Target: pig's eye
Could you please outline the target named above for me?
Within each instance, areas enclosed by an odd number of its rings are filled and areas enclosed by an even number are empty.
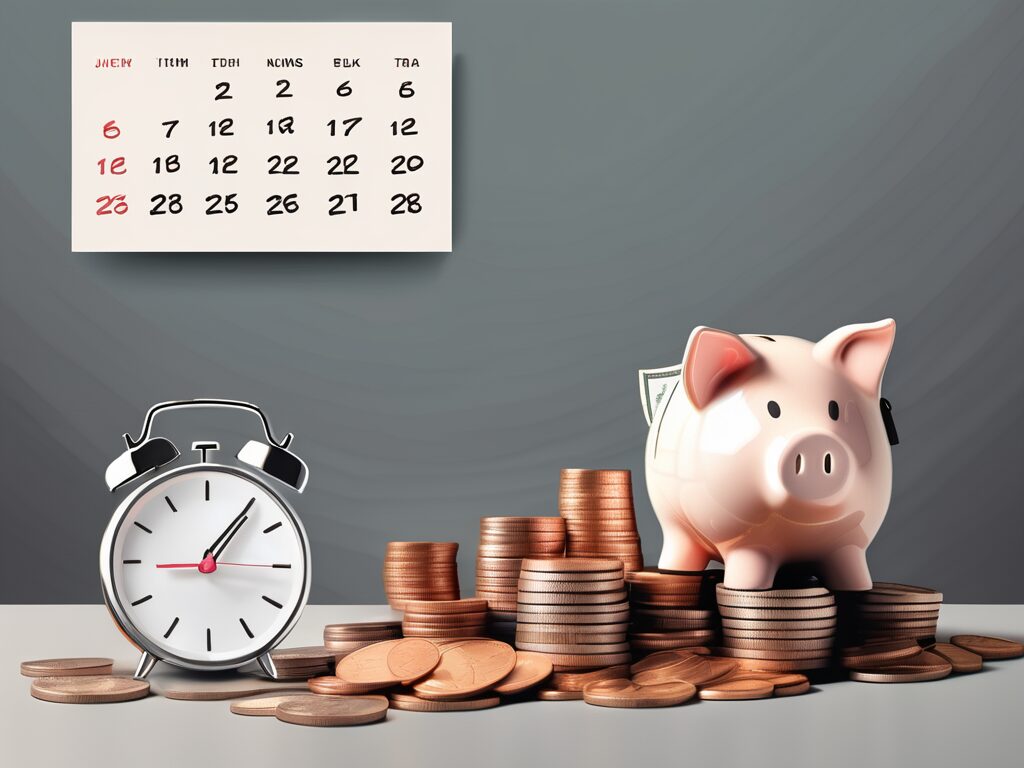
[[[776,401],[772,400],[767,403],[767,409],[769,413],[772,418],[779,418],[781,414],[781,410],[779,405]]]
[[[838,421],[839,417],[839,406],[837,402],[831,399],[828,404],[828,413],[830,417],[833,421]]]

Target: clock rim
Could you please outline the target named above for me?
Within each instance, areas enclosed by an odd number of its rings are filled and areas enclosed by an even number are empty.
[[[155,476],[131,492],[116,508],[106,529],[100,547],[100,570],[103,598],[113,619],[120,629],[135,646],[157,659],[183,668],[202,671],[213,671],[234,669],[255,661],[277,646],[293,629],[307,603],[311,584],[311,558],[308,538],[300,519],[288,502],[267,483],[250,471],[234,466],[210,462],[182,466]],[[179,475],[195,473],[200,471],[213,471],[236,475],[259,486],[279,504],[295,528],[301,544],[303,563],[303,583],[301,595],[290,616],[280,631],[256,651],[231,659],[220,661],[207,661],[191,659],[180,656],[150,640],[133,624],[118,595],[113,582],[113,544],[127,514],[139,497],[158,484]]]

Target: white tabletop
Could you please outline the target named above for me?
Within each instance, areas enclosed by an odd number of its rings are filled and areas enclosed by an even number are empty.
[[[527,702],[476,712],[439,714],[390,711],[385,722],[365,727],[322,729],[286,725],[273,719],[231,715],[227,702],[188,702],[156,698],[122,704],[77,706],[46,703],[29,697],[30,680],[18,674],[20,660],[66,656],[108,656],[131,663],[135,656],[101,606],[0,606],[0,756],[10,766],[214,766],[400,765],[405,766],[631,766],[814,766],[997,766],[1018,764],[1024,751],[1024,728],[1019,717],[1024,700],[1024,660],[987,663],[985,671],[926,684],[884,685],[842,682],[818,686],[805,696],[749,702],[693,702],[677,708],[634,711],[598,708],[581,702]],[[947,605],[942,608],[939,634],[975,633],[1024,638],[1024,606]],[[309,606],[286,645],[320,644],[323,624],[395,616],[381,606]]]

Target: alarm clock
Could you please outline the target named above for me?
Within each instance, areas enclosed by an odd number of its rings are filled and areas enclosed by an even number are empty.
[[[127,450],[108,466],[105,479],[110,492],[118,492],[151,472],[155,474],[121,501],[107,526],[100,548],[100,574],[105,602],[119,628],[142,653],[134,677],[144,679],[159,660],[191,670],[227,670],[255,661],[270,678],[278,677],[269,653],[295,627],[310,590],[310,549],[301,521],[281,491],[302,493],[309,473],[304,462],[288,449],[294,435],[275,440],[269,420],[257,405],[233,400],[196,399],[164,402],[149,409],[139,438],[124,434]],[[199,462],[175,467],[181,452],[168,438],[152,435],[155,415],[165,411],[194,408],[250,410],[261,419],[265,440],[249,440],[235,455],[240,465],[218,464],[212,457],[221,448],[215,441],[194,441],[191,449],[199,454]]]

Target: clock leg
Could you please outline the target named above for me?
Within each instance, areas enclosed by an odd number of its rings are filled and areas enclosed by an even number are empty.
[[[277,679],[278,675],[276,668],[269,652],[267,652],[258,657],[257,662],[260,667],[266,675],[272,679]]]
[[[141,680],[145,679],[152,670],[159,659],[144,651],[140,658],[134,675],[134,679]]]

